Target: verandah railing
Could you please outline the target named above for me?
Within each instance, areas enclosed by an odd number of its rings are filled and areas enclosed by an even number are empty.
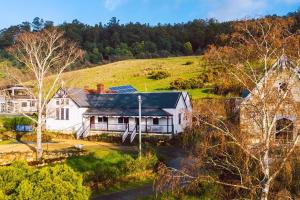
[[[139,129],[139,125],[131,124],[117,124],[99,123],[95,123],[90,125],[91,127],[90,129],[93,131],[105,131],[122,132],[126,131],[126,130],[128,127],[130,132],[131,132],[136,128],[137,132]],[[173,126],[171,125],[148,125],[142,124],[141,127],[141,131],[144,133],[172,133],[173,131]]]

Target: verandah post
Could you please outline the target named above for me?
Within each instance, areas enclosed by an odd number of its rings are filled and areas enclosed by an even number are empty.
[[[142,154],[141,139],[141,103],[142,105],[141,95],[138,95],[139,110],[139,158],[141,158]]]

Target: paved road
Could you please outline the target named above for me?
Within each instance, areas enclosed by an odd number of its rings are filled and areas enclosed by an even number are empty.
[[[93,200],[134,200],[145,197],[156,194],[155,193],[153,189],[153,185],[152,184],[148,184],[144,186],[139,188],[123,191],[105,195],[96,196],[91,198]],[[167,157],[168,158],[167,163],[168,166],[178,169],[180,169],[182,160],[184,159],[185,155],[183,151],[177,148],[173,147],[162,147],[159,151],[158,153]]]

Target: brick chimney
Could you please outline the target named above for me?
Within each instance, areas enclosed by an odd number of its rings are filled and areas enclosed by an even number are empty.
[[[97,84],[97,93],[100,94],[105,94],[105,92],[104,85],[102,84]]]

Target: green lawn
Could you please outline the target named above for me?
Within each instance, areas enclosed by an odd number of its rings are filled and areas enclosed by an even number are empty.
[[[188,79],[199,76],[200,74],[204,72],[204,64],[200,56],[189,56],[185,57],[177,57],[153,59],[138,59],[122,61],[96,67],[73,71],[64,73],[62,77],[66,86],[83,88],[84,86],[95,87],[97,83],[103,83],[106,87],[123,85],[128,84],[132,85],[140,91],[144,92],[148,91],[164,91],[169,90],[170,82],[178,78]],[[171,76],[160,80],[152,80],[147,77],[148,73],[156,70],[160,70],[169,72]],[[209,94],[205,88],[203,89],[198,89],[188,90],[193,98],[215,97],[215,95]],[[191,62],[192,64],[186,65],[187,62]]]
[[[89,154],[85,156],[77,156],[67,159],[66,164],[72,168],[79,173],[83,175],[85,185],[90,187],[93,191],[93,195],[105,194],[140,187],[148,183],[150,183],[154,180],[155,174],[153,171],[154,166],[157,161],[156,157],[150,156],[143,157],[140,161],[137,157],[136,159],[136,154],[130,153],[125,153],[113,150],[105,149],[93,149],[88,149]]]

